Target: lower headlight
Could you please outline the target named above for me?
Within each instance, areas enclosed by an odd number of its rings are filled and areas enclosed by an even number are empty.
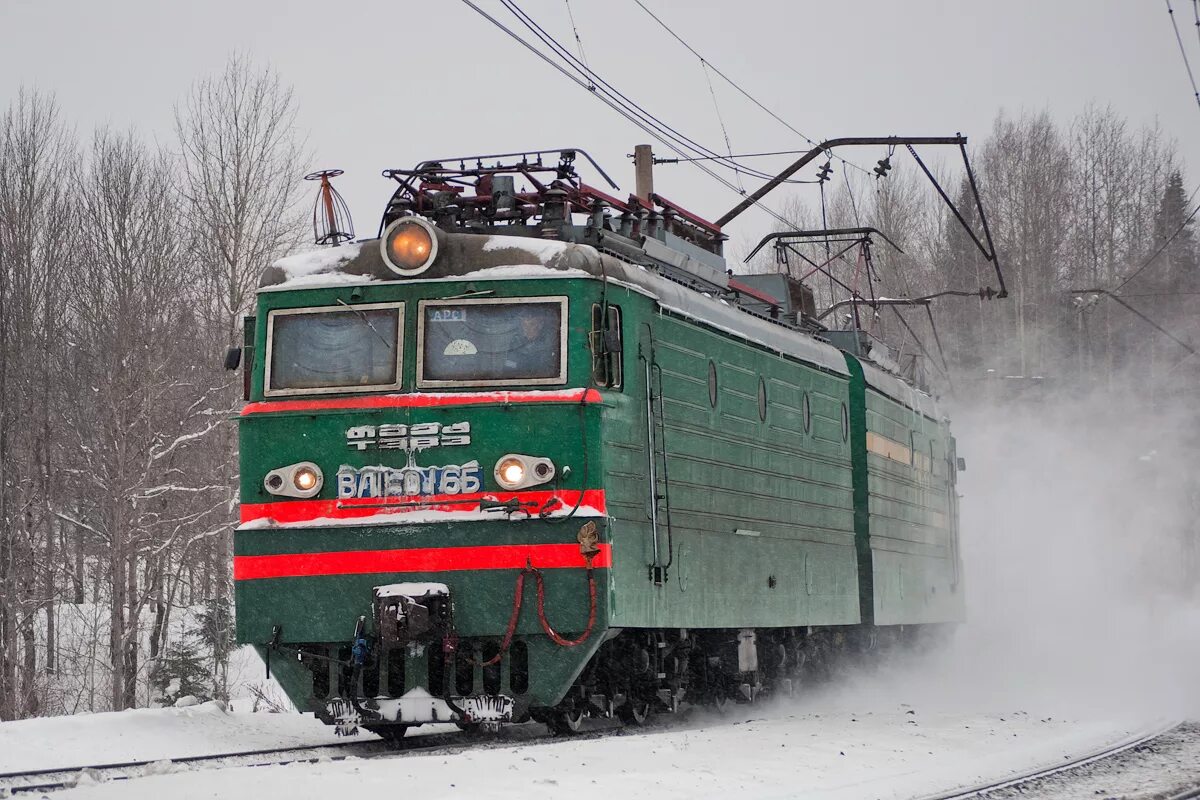
[[[521,459],[510,456],[500,461],[497,465],[495,471],[495,476],[498,482],[506,488],[512,489],[524,485],[526,474],[525,465]]]
[[[273,495],[305,499],[313,497],[320,492],[323,485],[323,474],[319,467],[311,462],[300,462],[272,470],[264,478],[264,488]]]
[[[305,465],[296,469],[292,476],[292,482],[296,489],[303,492],[307,492],[317,487],[320,482],[320,477],[318,472],[315,468]]]
[[[551,459],[517,454],[507,454],[496,463],[493,474],[500,487],[511,491],[549,482],[557,472]]]

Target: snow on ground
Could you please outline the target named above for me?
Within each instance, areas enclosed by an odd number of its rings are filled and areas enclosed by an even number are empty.
[[[1200,725],[1186,724],[1157,738],[1147,745],[1139,747],[1112,758],[1103,760],[1020,786],[988,794],[989,800],[1017,800],[1033,796],[1041,800],[1074,800],[1084,798],[1168,797],[1186,788],[1200,785]]]
[[[519,726],[495,741],[463,741],[463,748],[412,751],[386,757],[268,767],[193,768],[158,764],[144,776],[123,781],[78,786],[58,796],[69,798],[206,798],[250,796],[260,800],[326,796],[352,785],[356,793],[402,789],[406,795],[423,797],[571,797],[575,800],[618,797],[891,798],[909,798],[1004,777],[1012,773],[1057,764],[1139,732],[1165,709],[1143,702],[1116,705],[1083,702],[1060,684],[1054,696],[1029,690],[985,692],[986,672],[962,684],[940,659],[926,655],[850,670],[828,685],[808,687],[799,698],[739,707],[725,718],[698,709],[683,719],[663,721],[647,731],[619,731],[600,738],[562,739],[536,738],[541,726]],[[309,715],[254,713],[243,685],[262,681],[261,663],[243,651],[232,714],[216,704],[27,720],[0,724],[0,772],[170,758],[336,742],[331,730]]]
[[[924,656],[853,670],[823,687],[811,687],[796,699],[741,706],[724,718],[698,709],[679,721],[668,719],[646,731],[619,731],[600,738],[529,740],[541,726],[521,726],[495,741],[464,741],[462,749],[416,750],[389,757],[269,767],[191,768],[159,765],[146,776],[124,781],[79,786],[60,796],[71,798],[206,798],[251,796],[259,800],[324,796],[352,785],[356,792],[395,791],[422,797],[571,797],[575,800],[614,797],[719,797],[908,798],[1003,777],[1013,772],[1057,764],[1135,733],[1163,709],[1098,707],[1041,696],[1028,704],[1016,698],[1029,692],[997,692],[983,700],[978,684],[971,697],[956,697],[946,684],[952,675]],[[230,714],[216,704],[27,720],[0,724],[0,772],[179,757],[336,742],[331,730],[309,715],[252,713],[247,693],[239,691]],[[256,656],[240,653],[237,687],[263,679]]]
[[[65,798],[190,798],[251,797],[262,800],[331,796],[352,787],[355,794],[371,796],[403,791],[406,796],[516,798],[538,797],[605,798],[619,797],[890,798],[906,798],[999,777],[1016,770],[1052,764],[1124,737],[1138,726],[1114,721],[1052,719],[1020,712],[984,714],[926,713],[912,707],[861,713],[848,710],[818,711],[784,703],[752,709],[730,720],[699,713],[684,724],[597,738],[542,740],[453,751],[416,751],[387,757],[268,767],[181,771],[113,783],[79,786],[60,795]],[[294,725],[290,717],[270,716],[281,724]]]
[[[13,721],[0,724],[0,772],[63,768],[256,750],[272,748],[327,744],[338,741],[331,728],[319,722],[311,715],[238,712],[228,713],[216,701],[184,708],[144,709]]]

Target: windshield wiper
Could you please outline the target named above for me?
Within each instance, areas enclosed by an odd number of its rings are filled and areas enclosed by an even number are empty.
[[[369,329],[376,334],[389,350],[392,349],[392,344],[376,329],[367,316],[367,315],[357,308],[348,304],[337,297],[336,302],[344,306],[356,314]]]
[[[476,297],[489,296],[494,294],[494,290],[490,289],[485,290],[475,289],[471,289],[466,292],[458,295],[441,298],[443,300],[451,300]]]

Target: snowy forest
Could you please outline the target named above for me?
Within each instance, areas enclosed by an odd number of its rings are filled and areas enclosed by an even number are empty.
[[[172,695],[226,696],[231,635],[230,541],[237,516],[235,418],[242,397],[241,374],[222,369],[225,350],[240,343],[242,317],[250,310],[260,269],[307,242],[307,202],[299,177],[318,165],[309,163],[293,94],[277,73],[235,58],[223,73],[196,82],[175,106],[174,137],[155,143],[137,131],[79,131],[51,93],[30,90],[11,100],[0,119],[0,719],[129,708],[172,700]],[[909,310],[911,331],[881,313],[881,332],[901,358],[922,352],[934,387],[965,402],[998,381],[1038,379],[1070,393],[1096,390],[1123,397],[1136,385],[1149,405],[1166,404],[1196,378],[1195,315],[1184,312],[1200,289],[1200,259],[1189,213],[1188,178],[1169,133],[1101,106],[1088,106],[1067,120],[1042,112],[998,112],[991,132],[972,138],[971,155],[1010,293],[1008,299],[947,298],[932,305],[937,337],[923,309]],[[904,249],[903,255],[879,247],[877,296],[908,297],[988,285],[991,271],[915,166],[899,158],[887,179],[849,176],[828,186],[827,224],[876,226]],[[798,227],[818,227],[822,212],[810,202],[785,211]],[[943,181],[965,200],[962,176],[947,170]],[[768,253],[750,265],[757,272],[780,268]]]

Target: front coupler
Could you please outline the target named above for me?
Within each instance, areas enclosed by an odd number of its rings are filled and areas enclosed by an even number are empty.
[[[452,663],[459,644],[453,626],[453,604],[449,588],[442,583],[398,583],[374,587],[373,609],[375,637],[367,637],[357,628],[351,648],[351,672],[343,683],[338,697],[333,698],[317,716],[344,732],[353,732],[359,725],[404,727],[436,722],[494,726],[513,720],[514,699],[502,694],[453,694],[453,676],[448,669],[429,669],[409,686],[407,661],[442,664]]]

